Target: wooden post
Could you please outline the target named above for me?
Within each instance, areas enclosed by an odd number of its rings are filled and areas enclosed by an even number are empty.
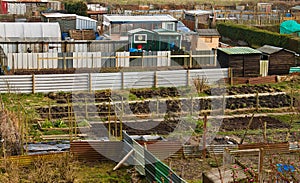
[[[259,162],[258,171],[258,175],[257,179],[258,178],[257,182],[262,183],[263,183],[263,171],[264,155],[264,149],[262,148],[260,148],[259,153]]]
[[[111,114],[111,102],[109,99],[108,113],[108,135],[110,140],[111,134],[111,124],[110,123],[111,117],[110,112]]]
[[[117,116],[116,109],[117,111],[116,106],[116,104],[114,104],[114,111],[115,115],[114,118],[115,132],[115,137],[116,139],[118,135],[117,124]]]
[[[122,127],[123,129],[122,125],[122,121],[124,109],[124,102],[123,104],[124,101],[122,96],[121,99],[121,112],[120,125],[120,135],[121,139],[123,139],[122,130],[123,132]]]
[[[157,72],[155,70],[154,75],[154,88],[157,88],[157,82],[158,84],[157,79]]]
[[[118,55],[115,56],[116,62],[116,68],[120,67],[119,66],[118,59]]]
[[[86,97],[84,98],[85,102],[85,118],[88,119],[88,108],[87,101]]]
[[[70,134],[70,142],[72,142],[73,138],[73,124],[70,118],[70,105],[69,98],[67,98],[67,102],[68,106],[67,105],[68,115],[69,126],[70,132],[69,131]]]
[[[37,69],[40,70],[40,61],[39,54],[37,54]]]
[[[36,75],[32,74],[32,93],[35,94],[35,76]]]
[[[66,70],[66,64],[67,66],[66,61],[66,57],[64,53],[63,55],[63,69]]]
[[[125,72],[121,71],[121,89],[124,89],[124,81],[125,83],[124,78],[124,73]]]
[[[207,126],[207,116],[205,113],[204,117],[203,132],[203,139],[202,137],[203,142],[203,146],[202,157],[204,161],[206,158],[206,134],[207,128],[206,130]]]
[[[192,55],[192,51],[190,51],[189,58],[189,68],[192,68],[192,57],[193,59]]]
[[[259,109],[259,96],[257,91],[256,96],[256,111],[260,110]]]
[[[190,115],[193,115],[193,106],[194,108],[193,101],[193,96],[191,96],[191,108]]]
[[[88,77],[89,81],[89,91],[91,94],[92,90],[92,75],[93,74],[89,73],[89,79]]]
[[[48,106],[48,119],[51,120],[51,103],[49,99]]]
[[[264,142],[267,143],[267,122],[264,122]]]

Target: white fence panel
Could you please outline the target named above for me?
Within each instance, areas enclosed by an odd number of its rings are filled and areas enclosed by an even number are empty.
[[[122,73],[94,73],[96,74],[92,74],[91,76],[92,84],[91,82],[92,88],[92,90],[112,89],[121,89],[122,87]]]
[[[14,75],[10,76],[0,76],[0,93],[10,93],[8,92],[17,93],[31,93],[32,91],[32,76],[30,75]]]
[[[124,72],[124,88],[144,88],[153,87],[154,85],[154,76],[155,72],[151,71],[153,72]]]
[[[169,51],[158,51],[157,54],[158,58],[157,59],[157,65],[158,67],[163,66],[171,66],[171,60],[169,56],[171,55],[171,52]]]
[[[118,66],[121,67],[129,67],[129,60],[130,52],[116,52],[116,55],[118,58],[117,57],[118,61]],[[122,58],[119,58],[120,57]]]

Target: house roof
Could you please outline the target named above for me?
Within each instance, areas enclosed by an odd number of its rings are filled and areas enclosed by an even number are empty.
[[[261,51],[248,47],[231,47],[227,48],[219,48],[217,49],[229,55],[237,55],[252,54],[261,54]]]
[[[104,18],[103,18],[105,22],[110,23],[141,23],[162,22],[178,22],[178,20],[170,15],[139,15],[135,16],[119,15],[103,15]]]
[[[197,29],[196,32],[197,32],[199,36],[220,36],[219,31],[218,33],[217,29]]]

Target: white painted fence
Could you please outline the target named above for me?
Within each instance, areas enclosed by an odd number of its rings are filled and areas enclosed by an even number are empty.
[[[33,53],[8,53],[7,56],[8,66],[12,69],[62,69],[73,68],[77,69],[84,68],[89,68],[116,67],[137,67],[157,67],[180,66],[174,59],[182,58],[182,60],[186,60],[186,66],[192,67],[193,65],[210,66],[216,66],[215,54],[211,53],[202,55],[171,55],[171,51],[158,51],[156,52],[147,52],[141,55],[137,56],[130,56],[130,52],[67,52],[63,53],[59,52]]]
[[[171,86],[176,87],[192,85],[193,79],[198,77],[202,78],[202,77],[206,78],[208,83],[214,83],[227,77],[228,69],[199,69],[197,70],[183,70],[161,71],[137,72],[128,72],[106,73],[95,73],[73,74],[58,74],[36,75],[14,75],[0,76],[0,93],[6,93],[10,92],[17,93],[41,93],[65,91],[91,91],[107,89],[145,88],[154,87],[164,87]]]

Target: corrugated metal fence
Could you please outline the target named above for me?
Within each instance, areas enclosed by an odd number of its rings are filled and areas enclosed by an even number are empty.
[[[65,91],[65,92],[78,91],[91,91],[109,89],[145,88],[154,87],[166,87],[171,86],[173,87],[188,86],[192,85],[193,78],[205,78],[208,83],[214,83],[227,77],[228,69],[224,69],[208,69],[186,70],[155,71],[141,72],[128,72],[106,73],[95,73],[73,74],[58,74],[36,75],[14,75],[0,76],[0,92],[3,93],[11,92],[24,93],[41,93]]]

